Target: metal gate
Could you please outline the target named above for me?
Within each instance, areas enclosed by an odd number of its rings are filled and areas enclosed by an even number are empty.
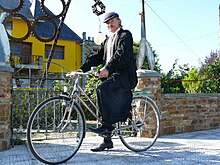
[[[32,112],[37,105],[42,101],[47,98],[57,95],[60,91],[55,90],[56,83],[62,81],[63,81],[63,77],[68,70],[62,66],[61,67],[58,63],[58,66],[60,66],[61,72],[57,73],[48,74],[46,80],[46,84],[43,88],[39,88],[36,84],[36,82],[31,81],[32,77],[34,77],[31,72],[25,76],[24,75],[20,76],[21,80],[25,80],[21,86],[12,87],[11,110],[12,108],[11,114],[11,118],[12,140],[12,145],[17,144],[23,144],[26,140],[26,131],[28,120]],[[16,75],[16,80],[20,77]],[[29,67],[27,66],[26,70]]]

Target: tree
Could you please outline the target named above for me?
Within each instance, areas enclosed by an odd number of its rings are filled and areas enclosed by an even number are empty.
[[[168,72],[166,75],[166,73],[162,73],[162,78],[161,87],[162,93],[185,93],[185,90],[183,86],[181,81],[187,74],[188,69],[189,69],[187,64],[180,66],[177,69],[177,64],[178,60],[176,59],[172,67]]]
[[[199,74],[199,69],[195,67],[193,68],[192,69],[188,71],[188,75],[184,77],[182,84],[185,89],[186,92],[191,93],[201,93],[201,76]]]
[[[201,69],[199,74],[202,75],[202,79],[204,80],[202,84],[202,88],[201,92],[206,93],[220,93],[220,53],[216,51],[217,52],[211,52],[209,57],[208,55],[205,60],[205,63],[201,63],[202,65]]]
[[[161,85],[162,89],[162,93],[185,93],[185,88],[183,86],[182,81],[188,74],[188,70],[189,72],[190,68],[189,64],[185,64],[181,66],[182,65],[177,65],[178,59],[176,59],[172,67],[166,75],[166,73],[162,73],[162,80]]]

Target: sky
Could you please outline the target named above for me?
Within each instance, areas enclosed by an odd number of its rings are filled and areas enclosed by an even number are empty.
[[[218,11],[220,0],[145,0],[145,12],[146,34],[146,39],[147,39],[158,56],[163,72],[169,71],[176,60],[178,60],[177,64],[180,65],[187,64],[192,67],[194,66],[198,67],[202,66],[200,62],[204,62],[205,58],[210,55],[211,51],[219,51],[219,11]],[[72,0],[65,22],[73,31],[81,37],[83,32],[86,32],[87,37],[94,37],[101,29],[101,33],[108,34],[106,25],[102,23],[104,14],[98,17],[92,11],[92,5],[94,4],[94,0]],[[106,12],[111,12],[113,11],[118,13],[122,21],[123,28],[130,30],[133,35],[134,41],[137,42],[141,40],[141,17],[139,14],[142,10],[142,5],[141,0],[101,0],[106,7]],[[53,12],[58,13],[61,9],[60,0],[46,0],[45,5]]]

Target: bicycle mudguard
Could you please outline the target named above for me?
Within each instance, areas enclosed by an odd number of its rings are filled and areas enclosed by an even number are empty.
[[[134,94],[141,95],[145,95],[153,93],[149,90],[144,90],[142,91],[133,91]]]

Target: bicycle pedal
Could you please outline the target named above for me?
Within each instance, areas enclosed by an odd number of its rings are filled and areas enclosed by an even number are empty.
[[[112,137],[114,135],[112,134],[97,134],[100,136],[104,138],[108,137]]]

